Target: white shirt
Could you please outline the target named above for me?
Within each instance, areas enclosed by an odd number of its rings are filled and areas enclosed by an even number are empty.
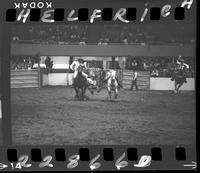
[[[70,65],[70,69],[74,71],[76,71],[78,69],[79,65],[83,65],[86,69],[87,67],[86,62],[85,62],[82,64],[77,61],[72,61],[74,62]]]
[[[133,74],[133,80],[137,79],[137,74],[139,74],[135,71]]]
[[[180,67],[182,70],[184,67],[185,66],[188,70],[189,66],[189,65],[185,63],[182,63],[177,60],[177,63]]]

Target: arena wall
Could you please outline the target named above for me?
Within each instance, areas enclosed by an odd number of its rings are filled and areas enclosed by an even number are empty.
[[[150,90],[173,90],[174,88],[174,82],[169,79],[171,78],[158,78],[160,77],[156,78],[158,77],[155,78],[151,77],[150,80]],[[182,90],[195,90],[195,82],[194,78],[187,78],[187,83],[186,83],[179,89]]]
[[[65,86],[72,85],[72,73],[49,73],[48,75],[44,74],[43,75],[43,86],[48,86],[46,85],[53,86]],[[150,90],[173,90],[174,88],[174,82],[171,81],[170,78],[162,78],[156,77],[158,78],[151,77],[150,80]],[[181,90],[189,90],[187,91],[195,90],[195,82],[194,78],[187,78],[187,83],[183,85],[180,89]]]
[[[158,56],[156,57],[161,56],[159,57],[166,56],[177,56],[181,55],[188,56],[195,56],[195,46],[191,45],[143,45],[145,46],[137,45],[108,45],[104,46],[94,45],[53,45],[47,44],[49,45],[39,44],[11,44],[11,55],[35,55],[40,52],[40,55],[57,56]]]
[[[50,73],[47,75],[48,74],[43,74],[43,86],[48,86],[46,85],[53,86],[65,86],[72,85],[72,75],[74,74],[70,73]]]
[[[48,75],[46,74],[42,74],[42,86],[47,86],[48,84]]]

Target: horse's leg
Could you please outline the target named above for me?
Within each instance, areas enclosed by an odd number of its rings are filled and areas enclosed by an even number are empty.
[[[83,100],[84,98],[84,93],[82,92],[84,92],[83,89],[84,88],[81,88],[80,99]]]
[[[177,82],[175,80],[175,88],[174,93],[177,93]]]
[[[85,95],[86,91],[86,87],[84,87],[82,92],[83,94],[83,100],[86,100],[86,96]]]
[[[79,97],[78,94],[78,88],[76,87],[74,87],[75,91],[75,95],[74,98],[78,98]]]
[[[116,100],[118,96],[118,92],[116,88],[115,93],[115,98]]]
[[[94,90],[93,87],[90,91],[92,95],[94,94]]]
[[[183,82],[181,82],[177,87],[177,93],[178,93],[181,91],[179,90],[180,88],[183,84]]]
[[[96,89],[98,93],[100,92],[103,87],[103,81],[100,81],[100,84],[97,85]]]
[[[78,92],[79,94],[79,100],[82,100],[83,99],[82,92],[82,88],[79,88]]]
[[[118,85],[115,81],[115,99],[117,99],[118,95]]]
[[[111,86],[108,86],[108,93],[111,101]]]
[[[80,99],[83,100],[84,100],[84,95],[85,97],[84,93],[85,89],[84,91],[84,87],[81,88]]]
[[[109,89],[108,93],[111,101],[111,91]]]
[[[94,89],[89,87],[88,88],[89,90],[92,95],[94,94]],[[86,89],[85,88],[85,90],[86,90]]]

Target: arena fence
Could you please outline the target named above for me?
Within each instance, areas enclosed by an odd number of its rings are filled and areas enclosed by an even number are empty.
[[[131,70],[126,70],[118,69],[117,72],[117,77],[120,84],[124,89],[130,89],[133,77],[133,71]],[[138,73],[137,84],[139,89],[146,90],[150,89],[150,71],[138,71]],[[93,68],[89,69],[97,76],[97,82],[100,83],[102,82],[101,78],[102,76],[101,74],[102,70],[97,68]],[[103,70],[106,72],[110,70],[111,69],[106,69],[108,70]],[[98,85],[102,85],[104,84],[100,84]]]
[[[72,85],[72,73],[51,73],[51,72],[47,74],[42,70],[34,69],[30,70],[11,70],[11,88],[20,88],[33,87],[37,87],[49,85],[55,85],[53,86],[60,85]],[[131,87],[132,80],[133,76],[133,72],[130,70],[126,70],[118,69],[117,72],[117,77],[120,84],[123,88],[128,89]],[[137,81],[139,90],[140,89],[142,89],[146,90],[150,88],[150,72],[148,71],[139,71],[138,73],[138,77]],[[103,70],[98,68],[90,68],[89,71],[94,74],[95,74],[97,82],[98,85],[101,86],[105,87],[105,83],[104,85],[103,83],[102,77],[103,78],[102,72],[106,73],[106,72],[110,70],[110,69]],[[59,80],[59,77],[61,81],[57,81]]]
[[[146,90],[150,89],[150,71],[138,71],[137,84],[139,89]],[[133,71],[131,70],[123,70],[123,77],[122,75],[123,82],[122,84],[123,88],[128,89],[132,88],[131,87],[131,85],[133,77]]]
[[[73,74],[68,71],[63,71],[46,73],[46,71],[41,69],[33,69],[31,70],[11,70],[11,88],[19,88],[38,87],[36,88],[43,86],[71,86],[73,82]],[[140,90],[173,90],[174,88],[174,82],[171,81],[170,78],[162,77],[163,78],[154,77],[150,77],[150,72],[148,71],[138,71],[137,85]],[[115,70],[117,71],[117,75],[120,85],[125,89],[130,89],[132,81],[133,76],[133,72],[130,70],[124,70],[118,69],[120,70]],[[98,85],[105,87],[105,84],[102,83],[102,70],[97,68],[91,68],[90,71],[95,74]],[[187,78],[187,83],[183,85],[180,89],[183,90],[195,90],[195,79],[193,78]],[[105,70],[105,72],[107,71],[109,70]]]
[[[40,79],[39,70],[37,69],[33,69],[31,70],[11,70],[10,81],[11,79],[11,88],[19,88],[36,87],[40,87]]]

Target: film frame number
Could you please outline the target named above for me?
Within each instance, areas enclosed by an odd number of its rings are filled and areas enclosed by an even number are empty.
[[[32,166],[32,164],[31,163],[27,163],[29,158],[28,155],[23,155],[20,157],[19,158],[17,163],[10,163],[12,170],[17,169],[28,168]],[[142,155],[138,163],[133,165],[135,167],[140,167],[142,168],[150,166],[152,158],[152,157],[148,155]],[[126,167],[130,164],[127,161],[123,160],[126,157],[126,153],[124,152],[115,162],[115,167],[119,170],[122,168]],[[69,163],[67,164],[67,168],[70,169],[72,169],[78,166],[78,162],[80,159],[80,155],[75,154],[75,155],[70,156],[68,159]],[[51,162],[53,158],[51,155],[47,155],[47,156],[43,158],[42,162],[39,163],[39,168],[50,167],[50,168],[54,167],[54,166]],[[90,161],[89,166],[90,170],[94,170],[99,168],[103,165],[99,162],[96,161],[102,156],[99,154],[98,154]]]
[[[31,163],[27,163],[28,159],[29,159],[28,155],[23,155],[17,160],[19,161],[15,164],[13,163],[9,163],[11,164],[11,168],[14,169],[22,169],[24,166],[24,168],[28,168],[32,166],[32,164]]]
[[[99,154],[93,158],[90,162],[89,166],[91,170],[97,169],[101,167],[101,163],[97,162],[94,161],[96,161],[100,158],[100,154]]]
[[[119,170],[124,167],[128,166],[128,162],[126,161],[122,161],[125,157],[126,156],[124,152],[120,157],[116,160],[115,165],[117,168]]]
[[[52,156],[48,155],[49,156],[44,157],[42,162],[39,164],[39,168],[49,167],[53,167],[53,164],[49,163],[52,161]]]
[[[78,166],[78,162],[80,159],[80,155],[73,155],[71,156],[70,156],[68,160],[69,160],[69,163],[67,164],[67,168],[70,169],[74,168]]]

